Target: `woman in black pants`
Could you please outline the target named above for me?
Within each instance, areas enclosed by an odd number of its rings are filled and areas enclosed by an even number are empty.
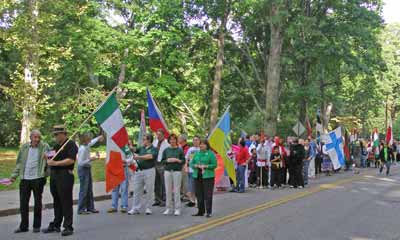
[[[195,183],[195,191],[197,200],[198,210],[197,214],[192,215],[195,216],[203,216],[206,211],[206,217],[211,217],[212,211],[212,207],[213,195],[214,187],[215,175],[214,171],[217,166],[216,158],[213,152],[209,149],[209,145],[207,140],[203,139],[200,142],[200,151],[195,154],[193,158],[190,162],[190,166],[193,170],[193,176]]]

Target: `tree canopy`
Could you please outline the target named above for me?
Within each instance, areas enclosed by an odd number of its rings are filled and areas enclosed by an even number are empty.
[[[30,128],[39,127],[45,133],[50,133],[52,125],[64,123],[73,131],[100,104],[109,91],[118,85],[118,95],[129,133],[135,135],[139,127],[140,109],[147,109],[146,88],[150,89],[169,127],[175,132],[204,135],[210,128],[215,113],[221,115],[226,106],[231,105],[232,125],[234,132],[255,132],[265,128],[269,134],[292,135],[292,127],[298,120],[304,123],[306,116],[314,123],[317,109],[321,111],[326,129],[335,127],[336,122],[329,119],[357,118],[352,123],[344,122],[347,128],[356,128],[367,137],[375,126],[384,133],[388,117],[394,120],[396,138],[400,136],[400,121],[396,119],[400,108],[398,93],[400,85],[400,24],[384,24],[381,16],[382,0],[337,0],[325,1],[303,0],[299,1],[281,0],[266,1],[258,0],[237,1],[193,0],[180,1],[176,0],[147,1],[137,0],[61,0],[55,1],[33,0],[5,0],[0,10],[0,146],[16,146],[22,139],[28,121]],[[95,122],[91,121],[82,129],[99,132]]]

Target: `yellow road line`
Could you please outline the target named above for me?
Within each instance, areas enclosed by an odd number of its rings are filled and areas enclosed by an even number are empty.
[[[275,200],[250,208],[244,209],[235,213],[196,225],[159,238],[159,240],[179,240],[184,239],[199,233],[204,232],[213,228],[230,223],[245,217],[258,213],[267,209],[281,205],[297,199],[303,198],[312,194],[319,192],[337,187],[337,186],[356,181],[364,177],[362,174],[358,176],[352,177],[347,179],[339,180],[333,183],[327,184],[322,184],[316,187],[294,194]]]

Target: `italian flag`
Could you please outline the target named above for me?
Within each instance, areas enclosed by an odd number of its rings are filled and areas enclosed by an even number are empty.
[[[372,140],[373,142],[373,148],[375,148],[375,155],[379,155],[379,137],[377,128],[375,128],[373,132]]]
[[[112,93],[106,100],[97,110],[94,115],[98,123],[107,135],[106,147],[107,151],[106,166],[106,192],[109,192],[125,180],[124,162],[127,164],[133,161],[131,152],[128,146],[128,136],[123,119],[121,110],[117,101],[115,93]],[[136,165],[134,163],[131,168],[134,170]]]

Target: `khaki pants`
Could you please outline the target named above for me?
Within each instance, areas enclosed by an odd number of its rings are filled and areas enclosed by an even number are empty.
[[[164,171],[164,176],[166,195],[166,207],[167,209],[171,209],[180,210],[181,208],[181,204],[180,193],[182,177],[182,172],[180,171]],[[173,208],[172,198],[172,194],[174,194],[174,200],[175,208]]]
[[[133,198],[133,202],[132,209],[138,212],[141,208],[141,202],[144,190],[144,188],[146,188],[145,205],[146,209],[151,209],[154,193],[154,187],[155,177],[156,173],[155,168],[152,168],[148,169],[136,172],[135,173],[133,177],[133,189],[134,193]]]

